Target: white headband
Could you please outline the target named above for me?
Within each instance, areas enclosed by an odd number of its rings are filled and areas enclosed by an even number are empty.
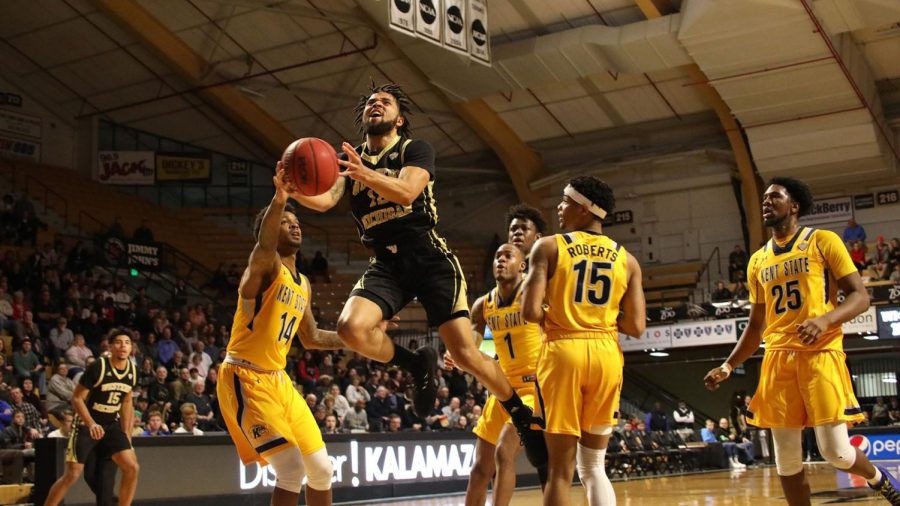
[[[564,194],[576,202],[586,207],[590,212],[598,217],[602,220],[607,216],[607,211],[592,202],[586,197],[570,185],[567,185],[564,190]]]

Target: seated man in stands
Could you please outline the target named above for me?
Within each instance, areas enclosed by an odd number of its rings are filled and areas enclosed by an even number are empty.
[[[887,279],[890,274],[891,266],[889,262],[890,258],[890,250],[882,235],[879,235],[876,240],[877,241],[875,247],[872,252],[871,265],[871,269],[873,272],[873,280],[882,280]]]
[[[850,244],[850,256],[857,269],[861,272],[867,267],[866,255],[863,242],[861,241],[852,241]]]
[[[740,463],[738,456],[738,449],[735,443],[726,438],[721,441],[717,434],[718,430],[715,421],[711,419],[706,419],[705,428],[701,430],[701,437],[703,442],[708,443],[721,443],[725,454],[728,458],[731,469],[742,469],[746,467],[744,464]]]
[[[851,218],[848,223],[842,234],[842,238],[845,244],[849,246],[852,242],[856,242],[858,241],[864,243],[866,239],[866,233],[864,228]]]
[[[716,290],[713,291],[711,298],[713,302],[722,302],[731,300],[733,296],[732,292],[728,289],[723,280],[717,282]]]
[[[731,442],[735,444],[739,450],[738,454],[743,453],[748,464],[754,464],[754,450],[752,442],[748,439],[738,434],[735,428],[731,427],[729,419],[725,417],[720,419],[718,428],[716,430],[716,435],[719,440],[725,442]]]

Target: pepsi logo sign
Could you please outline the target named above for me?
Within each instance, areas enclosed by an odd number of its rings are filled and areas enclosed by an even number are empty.
[[[866,436],[857,434],[850,437],[850,444],[854,447],[859,449],[863,453],[868,456],[870,454],[871,448],[870,442]]]

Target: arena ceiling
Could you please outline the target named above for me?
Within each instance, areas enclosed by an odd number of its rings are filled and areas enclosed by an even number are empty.
[[[717,158],[729,142],[703,90],[712,86],[744,128],[761,174],[798,173],[835,189],[849,181],[845,167],[859,168],[852,181],[876,184],[897,179],[900,84],[900,1],[882,0],[488,0],[489,23],[494,65],[488,68],[387,28],[387,0],[31,0],[25,3],[5,0],[0,25],[0,70],[15,85],[70,124],[97,117],[245,158],[270,161],[288,138],[318,136],[335,144],[359,139],[351,110],[370,80],[401,82],[414,100],[413,132],[434,144],[442,164],[491,178],[504,177],[503,164],[515,183],[516,164],[535,164],[523,178],[531,181],[561,169],[605,165],[636,157],[709,149]],[[817,33],[817,20],[831,37],[834,49]],[[540,155],[530,159],[516,158],[526,150]],[[648,20],[648,12],[661,7],[660,17]]]

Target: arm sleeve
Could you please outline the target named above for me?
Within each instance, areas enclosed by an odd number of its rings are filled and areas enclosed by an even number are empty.
[[[836,280],[858,271],[852,260],[846,247],[839,237],[833,232],[825,230],[816,230],[816,243],[822,255],[827,266]]]
[[[435,153],[433,148],[427,141],[421,140],[413,140],[407,145],[403,154],[403,167],[410,166],[418,167],[427,171],[432,179],[434,178]]]
[[[765,303],[763,291],[759,284],[758,271],[759,258],[763,250],[757,250],[751,257],[748,263],[747,276],[747,287],[749,295],[749,302],[753,304]]]
[[[102,360],[97,360],[91,364],[81,376],[78,383],[90,390],[100,378],[100,370],[102,361]]]

